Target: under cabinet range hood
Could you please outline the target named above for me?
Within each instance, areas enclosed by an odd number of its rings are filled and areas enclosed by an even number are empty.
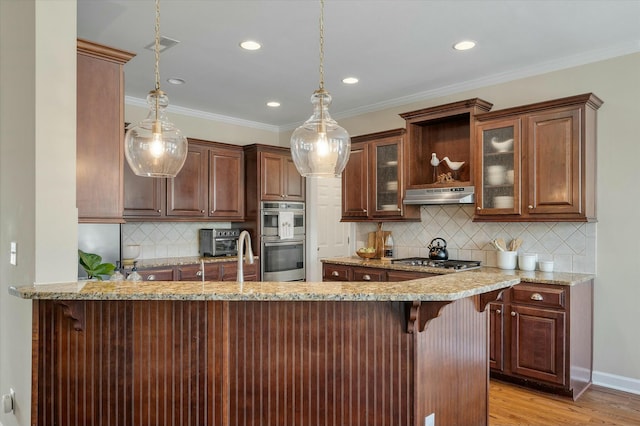
[[[472,204],[475,202],[474,189],[473,185],[464,187],[448,187],[440,188],[418,189],[406,189],[403,204],[418,205],[430,205],[453,204]]]

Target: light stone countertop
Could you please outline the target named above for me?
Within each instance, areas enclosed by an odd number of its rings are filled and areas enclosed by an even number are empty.
[[[9,287],[9,294],[25,299],[66,300],[218,300],[241,301],[451,301],[510,287],[521,282],[518,277],[501,274],[470,271],[400,282],[255,282],[171,281],[133,282],[90,281],[16,287]]]
[[[503,270],[498,268],[482,267],[464,272],[477,273],[491,273],[500,274],[513,277],[519,277],[522,283],[530,282],[571,286],[588,282],[595,279],[595,275],[591,274],[560,272],[550,272],[511,270]],[[430,273],[446,275],[451,274],[459,274],[463,272],[425,266],[415,266],[391,263],[389,259],[363,259],[356,256],[351,257],[329,258],[320,260],[324,263],[336,264],[350,266],[359,266],[364,267],[419,272]]]

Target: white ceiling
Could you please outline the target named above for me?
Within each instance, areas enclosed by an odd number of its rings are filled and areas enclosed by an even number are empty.
[[[325,86],[335,99],[329,111],[338,118],[462,90],[640,51],[640,0],[325,0]],[[293,129],[311,115],[310,95],[319,85],[319,0],[161,0],[161,35],[181,42],[160,55],[161,88],[168,93],[171,106],[216,116],[231,117],[255,126],[276,129]],[[154,53],[143,48],[154,41],[155,0],[78,0],[78,37],[134,52],[138,55],[125,66],[125,90],[128,102],[144,99],[154,85]],[[453,51],[452,44],[463,39],[472,39],[478,42],[476,49],[464,52]],[[239,41],[252,38],[263,44],[262,50],[250,52],[238,48]],[[340,81],[346,76],[357,76],[361,82],[350,87]],[[170,77],[183,78],[187,84],[175,87],[165,81]],[[265,105],[270,100],[280,101],[281,107],[273,109]]]

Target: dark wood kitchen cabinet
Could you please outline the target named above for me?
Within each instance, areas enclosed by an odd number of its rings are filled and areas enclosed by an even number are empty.
[[[477,141],[476,211],[474,221],[572,221],[577,222],[592,221],[596,220],[596,112],[603,102],[591,93],[476,115]]]
[[[166,216],[207,218],[207,200],[208,184],[207,180],[208,172],[208,149],[200,145],[189,143],[187,157],[182,168],[175,178],[171,178],[167,179],[167,201]]]
[[[394,130],[353,137],[349,160],[342,174],[342,221],[386,221],[419,220],[419,206],[404,205],[402,201],[404,192],[404,160],[403,153],[404,129],[394,129]]]
[[[203,280],[202,273],[202,266],[199,264],[188,264],[184,265],[172,265],[156,267],[139,268],[138,272],[141,276],[143,281],[198,281]],[[204,281],[237,281],[237,260],[234,258],[230,258],[235,260],[204,263]],[[244,281],[257,281],[258,265],[258,260],[251,264],[243,263]],[[127,269],[126,274],[128,275],[131,271]]]
[[[261,194],[260,198],[264,201],[304,201],[305,195],[304,180],[297,170],[295,164],[288,153],[280,153],[262,152],[260,156],[261,168]]]
[[[436,274],[414,271],[392,270],[392,269],[368,267],[364,266],[352,266],[327,262],[323,262],[323,281],[360,281],[383,282],[394,282],[411,280],[421,278],[425,278],[438,275]]]
[[[124,154],[123,150],[124,128],[124,76],[123,67],[135,54],[101,45],[85,40],[77,39],[77,77],[76,194],[79,222],[84,223],[123,223],[123,170]]]
[[[502,379],[568,396],[576,400],[591,383],[592,368],[593,304],[593,281],[569,286],[524,282],[503,293],[502,302],[495,302],[490,305],[490,365],[492,377]]]
[[[487,112],[492,108],[493,104],[478,98],[474,98],[400,114],[406,123],[406,140],[404,152],[406,173],[406,188],[416,189],[427,188],[437,188],[457,186],[473,186],[475,161],[475,118],[478,114]],[[466,163],[456,172],[450,170],[444,161],[434,168],[430,163],[432,153],[436,154],[437,158],[442,161],[444,157],[448,157],[452,162],[462,162]],[[438,181],[438,176],[450,173],[453,181]]]
[[[124,173],[125,217],[129,220],[169,220],[173,221],[208,220],[242,221],[244,217],[244,156],[242,147],[190,138],[187,158],[183,167],[174,179],[161,179],[136,176],[126,164]]]

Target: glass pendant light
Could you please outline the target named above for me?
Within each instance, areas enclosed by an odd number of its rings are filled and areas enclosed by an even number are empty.
[[[128,129],[125,136],[125,155],[129,165],[136,175],[161,178],[170,178],[175,177],[182,167],[186,159],[188,144],[187,139],[175,125],[168,120],[165,111],[169,104],[168,97],[160,88],[159,63],[159,48],[160,40],[159,29],[160,15],[159,0],[156,0],[155,41],[155,89],[151,91],[147,97],[147,102],[149,106],[149,113],[147,117],[135,126]]]
[[[320,0],[321,7],[320,20],[320,87],[312,94],[311,101],[313,108],[313,115],[301,126],[294,131],[291,138],[291,148],[292,158],[300,174],[306,177],[340,177],[348,161],[350,153],[350,137],[346,130],[338,125],[329,115],[328,108],[331,102],[331,96],[324,88],[324,71],[323,67],[324,53],[324,0]]]

